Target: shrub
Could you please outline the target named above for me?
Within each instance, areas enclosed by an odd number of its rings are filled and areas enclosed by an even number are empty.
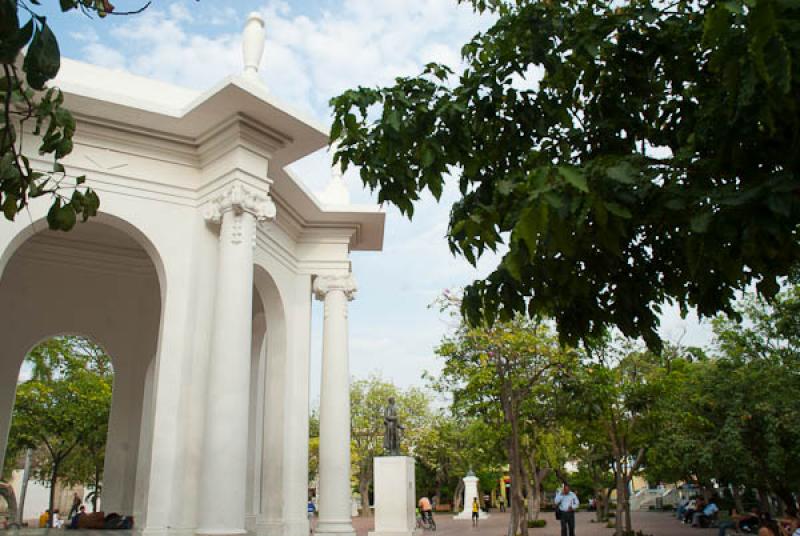
[[[527,524],[529,528],[541,528],[545,527],[547,523],[545,519],[538,519],[534,520],[528,520]]]

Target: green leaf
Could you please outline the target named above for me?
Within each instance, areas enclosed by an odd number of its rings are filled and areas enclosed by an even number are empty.
[[[558,169],[560,175],[570,184],[579,190],[585,193],[589,191],[586,178],[580,169],[572,166],[559,166]]]
[[[607,169],[606,173],[608,177],[622,184],[634,184],[636,181],[636,170],[628,161],[621,161],[620,163]]]
[[[7,194],[4,201],[2,206],[4,215],[8,220],[13,221],[15,216],[17,213],[17,198],[12,194]]]
[[[61,207],[61,199],[56,199],[48,211],[46,219],[49,227],[52,230],[60,230],[59,218],[59,214]]]
[[[60,230],[67,231],[71,230],[77,222],[76,209],[72,204],[66,204],[59,209],[57,218]]]
[[[632,213],[626,208],[619,204],[615,202],[605,202],[605,205],[609,212],[618,216],[625,219],[629,219],[632,217]]]
[[[46,83],[57,75],[60,67],[60,52],[56,38],[42,17],[41,27],[34,32],[33,39],[29,47],[22,67],[26,74],[28,83],[33,88],[39,90],[43,89]]]
[[[34,24],[32,18],[21,28],[15,28],[5,33],[0,34],[0,61],[10,64],[15,62],[17,57],[22,49],[28,42],[32,36]],[[0,0],[1,7],[7,0]],[[0,17],[4,16],[1,12]]]

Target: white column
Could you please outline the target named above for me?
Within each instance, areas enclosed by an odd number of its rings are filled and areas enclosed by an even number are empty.
[[[208,377],[203,460],[201,468],[201,483],[197,534],[245,534],[246,476],[250,386],[253,267],[253,253],[257,222],[275,217],[275,207],[266,193],[256,191],[236,182],[206,206],[206,220],[221,224],[215,299]]]
[[[481,506],[479,510],[479,518],[484,519],[489,517],[489,514],[484,511],[481,497],[478,490],[478,484],[479,480],[471,470],[467,474],[463,479],[464,485],[464,508],[462,512],[454,517],[454,519],[464,519],[469,520],[472,516],[472,507],[473,501],[476,497]]]
[[[324,301],[322,373],[320,406],[319,485],[319,522],[316,532],[320,534],[355,535],[351,520],[350,447],[350,409],[348,347],[347,302],[353,298],[356,288],[353,278],[350,274],[339,276],[318,276],[314,282],[314,292],[317,298]]]
[[[134,510],[134,494],[142,416],[144,390],[148,361],[144,355],[135,355],[139,360],[127,360],[126,356],[114,353],[115,358],[119,355],[119,365],[114,370],[114,379],[103,475],[102,504],[105,511],[118,512],[124,515],[132,515]]]

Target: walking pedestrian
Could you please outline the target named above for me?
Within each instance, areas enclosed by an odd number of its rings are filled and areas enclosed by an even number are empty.
[[[576,494],[570,490],[569,485],[565,483],[562,490],[558,491],[555,497],[554,502],[560,513],[561,532],[561,536],[575,536],[575,512],[578,508],[580,503]]]

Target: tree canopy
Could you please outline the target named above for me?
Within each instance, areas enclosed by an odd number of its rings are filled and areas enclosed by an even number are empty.
[[[410,217],[423,190],[438,198],[451,175],[462,195],[452,206],[448,231],[450,250],[473,262],[489,249],[505,253],[493,273],[467,287],[462,308],[471,324],[510,318],[521,312],[555,318],[563,341],[595,340],[612,324],[628,337],[642,337],[651,348],[660,348],[657,319],[664,302],[676,302],[684,313],[693,306],[701,316],[735,312],[731,305],[736,292],[753,284],[763,296],[774,297],[782,277],[800,260],[797,231],[800,209],[796,193],[800,184],[800,32],[800,5],[779,0],[732,0],[727,2],[572,0],[560,2],[525,0],[471,0],[476,11],[493,11],[497,21],[462,47],[463,71],[457,76],[443,65],[429,64],[420,76],[399,78],[389,87],[351,89],[330,100],[335,113],[330,137],[338,143],[336,158],[345,166],[359,166],[362,182]]]
[[[26,357],[24,366],[30,369],[31,377],[17,386],[6,458],[6,473],[12,468],[20,452],[29,448],[36,453],[32,469],[33,478],[48,483],[50,489],[50,505],[51,521],[57,481],[61,480],[71,483],[92,483],[97,493],[101,480],[111,400],[113,378],[110,359],[100,347],[82,337],[64,336],[50,339],[35,347]]]

